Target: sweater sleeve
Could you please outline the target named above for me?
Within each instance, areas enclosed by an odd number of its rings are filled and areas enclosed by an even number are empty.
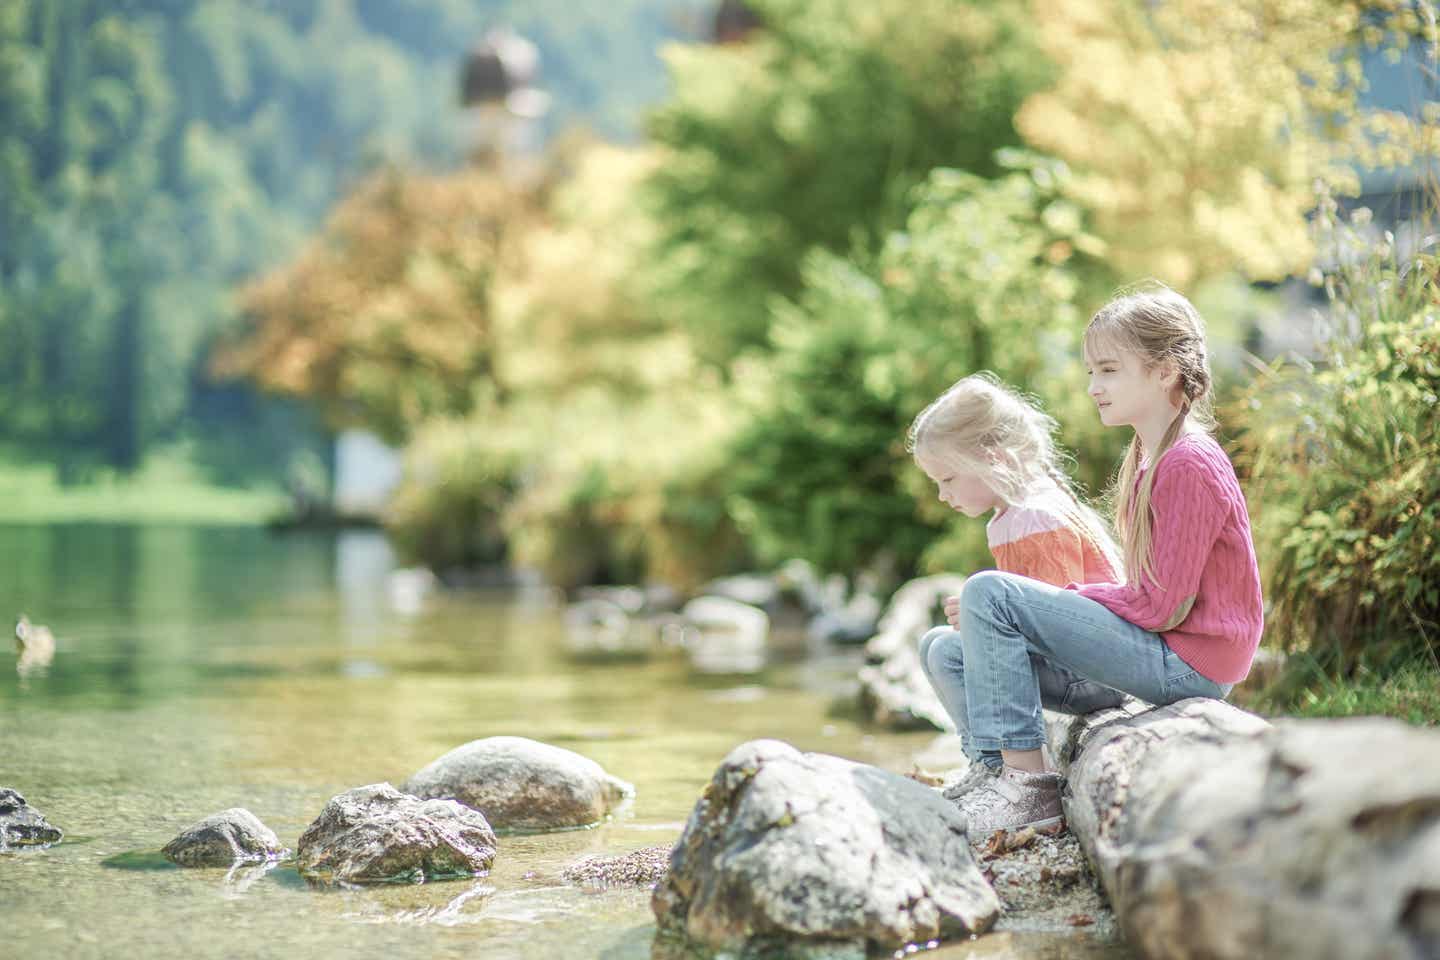
[[[1151,563],[1155,576],[1135,570],[1135,582],[1123,584],[1075,584],[1077,592],[1106,606],[1111,611],[1148,631],[1161,632],[1175,629],[1184,621],[1195,601],[1202,572],[1211,551],[1223,527],[1228,507],[1205,463],[1184,450],[1175,450],[1158,463],[1151,495],[1152,528]]]

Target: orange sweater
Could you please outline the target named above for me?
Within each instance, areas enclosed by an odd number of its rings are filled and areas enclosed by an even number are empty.
[[[1104,554],[1093,545],[1064,513],[1062,504],[1041,500],[1033,504],[1009,507],[996,514],[987,524],[988,545],[999,570],[1029,577],[1062,587],[1072,583],[1113,583],[1120,579],[1118,572]]]

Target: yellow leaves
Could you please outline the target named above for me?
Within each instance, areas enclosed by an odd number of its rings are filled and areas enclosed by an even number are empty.
[[[1348,190],[1357,179],[1341,165],[1351,159],[1372,166],[1404,165],[1435,140],[1400,114],[1377,113],[1353,124],[1358,58],[1336,56],[1348,41],[1366,38],[1378,41],[1421,26],[1412,14],[1395,14],[1378,33],[1362,34],[1358,4],[1311,0],[1173,0],[1139,6],[1128,0],[1061,0],[1046,3],[1037,19],[1041,45],[1061,69],[1053,88],[1027,99],[1016,116],[1016,127],[1030,145],[1064,159],[1076,172],[1070,195],[1093,211],[1096,229],[1121,274],[1151,274],[1184,284],[1238,267],[1253,279],[1274,279],[1303,268],[1311,254],[1303,217],[1313,202],[1312,182],[1318,177],[1342,177]],[[1315,120],[1333,115],[1342,121],[1327,134]]]

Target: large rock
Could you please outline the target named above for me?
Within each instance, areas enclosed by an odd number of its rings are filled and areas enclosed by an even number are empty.
[[[884,663],[863,665],[858,672],[860,710],[867,720],[886,729],[899,730],[933,730],[954,731],[954,725],[921,668],[917,651],[913,645],[897,649]]]
[[[1317,960],[1432,960],[1440,955],[1440,733],[1381,719],[1282,721],[1273,725],[1217,700],[1188,700],[1132,715],[1118,710],[1077,718],[1051,716],[1051,742],[1057,761],[1068,776],[1067,817],[1098,873],[1130,942],[1146,957],[1220,959],[1257,957]]]
[[[243,808],[231,808],[205,818],[185,829],[162,849],[163,856],[182,866],[230,866],[238,862],[277,860],[286,854],[276,835],[249,811]]]
[[[632,785],[611,775],[593,761],[572,751],[524,738],[503,736],[475,740],[447,753],[416,773],[403,787],[409,793],[422,798],[452,798],[482,812],[493,827],[504,830],[543,830],[588,826],[605,818],[621,803],[635,794]]]
[[[63,838],[63,831],[48,822],[43,814],[29,805],[19,792],[10,788],[0,787],[0,849],[13,846],[43,846],[60,842]]]
[[[901,730],[934,729],[953,731],[954,725],[926,677],[919,661],[917,646],[920,637],[932,627],[944,623],[943,600],[963,590],[966,578],[958,575],[941,574],[908,581],[894,593],[878,625],[878,632],[867,641],[865,651],[867,663],[859,672],[861,712],[872,722],[885,728]]]
[[[867,662],[874,664],[882,663],[904,649],[915,650],[918,640],[926,631],[945,622],[943,604],[945,597],[960,595],[967,578],[953,574],[938,574],[910,580],[895,591],[877,625],[877,633],[866,642],[865,652]]]
[[[987,930],[997,917],[1000,901],[976,868],[960,813],[930,788],[907,778],[824,754],[804,754],[780,741],[758,740],[737,746],[724,760],[695,807],[671,857],[671,871],[654,893],[653,905],[662,937],[705,951],[754,952],[782,950],[786,956],[862,954],[868,949],[896,950],[904,945]]]
[[[473,876],[488,871],[496,852],[496,838],[482,813],[454,800],[424,800],[402,793],[386,782],[356,788],[332,798],[319,816],[298,839],[297,867],[314,879],[352,883],[415,882]]]
[[[756,673],[764,668],[767,658],[770,618],[764,610],[746,603],[724,597],[707,595],[694,598],[682,608],[681,617],[684,623],[685,644],[692,666],[698,671],[706,673]]]

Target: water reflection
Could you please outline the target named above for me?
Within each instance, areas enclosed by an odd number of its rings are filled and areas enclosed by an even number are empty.
[[[232,954],[235,934],[255,956],[383,954],[397,958],[648,957],[654,928],[648,891],[611,889],[597,894],[558,882],[565,866],[584,854],[619,855],[641,846],[673,842],[720,760],[741,741],[767,736],[904,772],[928,736],[868,731],[829,702],[852,694],[858,651],[813,655],[800,632],[781,624],[764,640],[765,670],[752,675],[706,675],[691,665],[687,650],[663,645],[644,658],[587,663],[568,656],[562,607],[548,589],[449,591],[406,580],[378,531],[275,537],[247,528],[72,526],[0,528],[0,552],[26,560],[0,567],[0,611],[24,611],[55,630],[59,649],[47,674],[35,674],[23,690],[17,672],[0,669],[0,774],[67,830],[66,840],[37,856],[7,855],[0,865],[5,950],[20,956],[75,955],[73,931],[84,929],[100,944],[86,956],[165,953],[206,960]],[[245,805],[291,846],[329,798],[357,784],[403,779],[458,744],[499,733],[527,736],[575,749],[638,788],[626,816],[589,831],[505,838],[489,879],[318,893],[289,865],[184,872],[152,853],[204,811]]]

